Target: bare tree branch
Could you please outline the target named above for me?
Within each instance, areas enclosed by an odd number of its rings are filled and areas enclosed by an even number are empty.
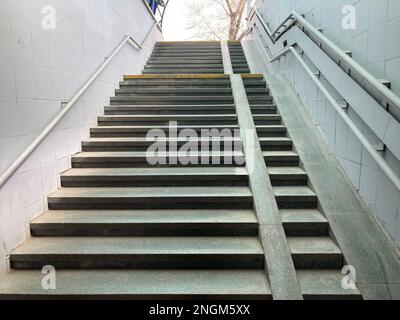
[[[222,1],[218,0],[215,0],[216,3],[220,4],[228,16],[230,15],[229,11],[228,10]]]
[[[246,6],[246,0],[187,0],[185,3],[190,13],[188,16],[189,29],[193,32],[193,39],[201,37],[201,39],[222,39],[237,40],[239,34],[242,30],[243,26],[243,18]]]
[[[232,0],[225,0],[226,3],[228,7],[229,13],[231,15],[232,15],[234,11],[233,11],[230,1]]]
[[[245,7],[246,1],[247,0],[241,0],[241,1],[239,4],[238,11],[235,13],[237,14],[236,18],[235,29],[233,37],[235,39],[237,38],[241,25],[243,15]]]

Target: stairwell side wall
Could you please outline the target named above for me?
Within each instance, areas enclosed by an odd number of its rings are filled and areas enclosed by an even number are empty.
[[[377,78],[386,78],[391,81],[393,90],[396,94],[400,94],[400,42],[398,38],[393,37],[400,25],[400,6],[398,1],[384,0],[338,1],[310,0],[288,0],[284,1],[272,0],[265,0],[260,8],[265,20],[270,23],[272,30],[292,11],[305,14],[305,18],[317,28],[321,27],[324,33],[342,49],[352,51],[354,59],[363,66]],[[400,193],[392,184],[333,108],[292,54],[288,54],[283,58],[269,66],[271,72],[283,73],[291,83],[303,101],[315,123],[319,128],[336,157],[354,186],[372,211],[393,245],[400,249]],[[344,16],[341,9],[346,5],[353,5],[356,10],[357,25],[355,30],[342,30],[341,25],[341,20]],[[378,145],[379,141],[377,137],[350,107],[347,113],[372,143]],[[383,154],[384,158],[396,173],[400,176],[400,161],[387,149]],[[327,86],[333,94],[338,96],[338,102],[342,99],[327,82]],[[312,63],[304,56],[308,64],[313,67]],[[320,79],[324,81],[323,74]]]
[[[2,39],[0,46],[0,172],[4,171],[46,125],[61,110],[61,101],[67,101],[74,94],[126,35],[132,35],[140,44],[155,22],[141,1],[131,0],[92,0],[72,1],[58,0],[40,1],[22,0],[18,1],[2,0],[0,4],[0,32]],[[80,142],[89,136],[89,127],[95,125],[97,115],[101,114],[123,75],[140,73],[157,40],[161,40],[162,35],[156,27],[146,42],[143,50],[139,51],[127,45],[115,58],[67,115],[26,162],[0,190],[0,275],[7,270],[7,257],[10,252],[29,237],[29,222],[47,209],[47,195],[56,190],[59,185],[58,175],[70,167],[70,156],[80,151]]]

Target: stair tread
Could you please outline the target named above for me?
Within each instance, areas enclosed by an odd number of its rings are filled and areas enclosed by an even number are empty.
[[[258,138],[260,142],[264,142],[265,140],[265,142],[274,141],[281,142],[279,141],[287,142],[291,142],[293,141],[289,138],[285,137],[260,137]]]
[[[240,224],[245,223],[257,224],[257,219],[253,210],[103,210],[69,210],[51,211],[51,210],[34,220],[32,224],[36,225],[41,224],[133,224],[158,224],[209,223],[215,224],[236,223]]]
[[[284,197],[291,196],[315,196],[316,198],[316,195],[309,187],[305,186],[277,186],[272,188],[275,195],[276,196],[286,196]]]
[[[67,171],[62,174],[63,177],[107,176],[113,177],[132,176],[132,177],[145,176],[155,177],[162,176],[225,176],[229,175],[236,176],[247,176],[248,174],[246,168],[216,167],[194,167],[190,168],[184,167],[170,167],[168,168],[81,168],[74,168]]]
[[[189,139],[181,137],[171,138],[168,137],[164,138],[136,137],[138,138],[132,137],[105,137],[101,138],[89,138],[83,141],[85,143],[99,143],[104,142],[108,143],[129,142],[153,142],[157,141],[159,142],[164,141],[168,142],[179,141],[203,141],[216,140],[216,137],[209,137],[201,138],[203,137],[195,138],[191,138]],[[238,141],[242,141],[239,137],[222,137],[217,140]]]
[[[270,175],[305,175],[306,173],[304,170],[298,167],[269,167],[267,169]]]
[[[305,209],[281,209],[280,212],[282,217],[282,221],[285,223],[322,223],[327,224],[328,222],[326,218],[317,210]]]
[[[263,255],[263,249],[261,243],[257,237],[56,237],[35,237],[30,239],[16,249],[11,255],[11,260],[17,256],[32,255],[90,255],[101,254],[114,255],[145,254],[183,254],[187,255],[206,254],[240,254]]]
[[[75,161],[81,158],[111,158],[109,159],[116,158],[145,158],[148,156],[147,152],[127,152],[82,152],[77,154],[72,157]],[[202,156],[207,156],[211,155],[216,156],[221,155],[225,155],[229,156],[230,155],[243,156],[243,152],[200,152],[202,151],[194,153],[190,153],[191,156],[197,155]],[[156,155],[160,157],[165,156],[172,156],[177,155],[182,156],[186,155],[184,153],[174,152],[160,152]]]
[[[154,129],[169,129],[172,127],[168,126],[157,126],[144,125],[140,126],[105,126],[107,127],[101,126],[96,126],[91,128],[91,129],[96,130],[101,130],[105,129],[112,130],[120,130],[141,129],[145,129],[149,130]],[[211,125],[179,125],[178,124],[177,129],[183,128],[204,129],[214,129],[220,127],[226,128],[229,129],[239,129],[238,125],[225,125],[221,126]]]
[[[126,297],[167,297],[192,295],[239,296],[243,295],[251,297],[262,296],[271,296],[271,290],[265,272],[258,270],[140,270],[75,270],[71,271],[59,270],[57,274],[57,290],[44,290],[41,285],[43,276],[39,271],[11,271],[0,283],[0,295],[14,295],[61,296],[65,295],[86,297],[90,296],[99,297],[115,296]]]
[[[179,121],[179,119],[195,120],[197,119],[214,120],[218,120],[219,118],[224,119],[229,119],[236,120],[237,116],[234,114],[221,114],[203,115],[193,114],[189,115],[173,114],[166,115],[105,115],[97,117],[101,120],[114,120],[114,121],[118,119],[130,121],[137,121],[145,119],[149,121],[155,121],[159,119],[168,119],[175,120]]]
[[[194,197],[198,198],[205,197],[251,197],[251,190],[247,187],[226,187],[222,188],[218,187],[150,187],[134,188],[130,187],[120,188],[122,187],[110,188],[103,187],[95,188],[81,188],[62,188],[49,195],[49,199],[60,198],[77,198],[94,199],[99,198],[108,199],[116,198],[120,199],[129,198],[137,198],[141,197],[150,198]]]
[[[341,249],[337,246],[331,238],[327,237],[288,237],[287,239],[290,251],[293,254],[337,254],[341,255],[342,253]]]
[[[264,158],[266,156],[298,156],[298,154],[296,152],[292,151],[263,151]]]
[[[342,286],[343,277],[346,276],[338,270],[297,270],[297,276],[302,293],[305,299],[310,298],[321,298],[325,299],[329,297],[336,299],[341,297],[347,299],[352,297],[356,299],[361,299],[361,295],[358,289],[344,289]]]

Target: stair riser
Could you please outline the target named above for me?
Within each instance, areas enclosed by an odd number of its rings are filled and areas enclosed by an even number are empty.
[[[225,70],[221,69],[182,69],[170,70],[160,69],[156,69],[154,70],[147,70],[143,71],[143,74],[195,74],[223,74]]]
[[[313,209],[317,208],[317,197],[315,196],[286,196],[288,197],[282,196],[277,196],[276,199],[279,209]]]
[[[119,130],[111,130],[106,127],[101,127],[103,128],[91,129],[91,137],[104,137],[102,138],[111,137],[142,137],[140,138],[146,137],[150,129],[134,129],[130,128],[126,130],[121,129]],[[187,127],[181,127],[177,128],[178,132],[185,129],[189,129],[197,133],[195,134],[201,135],[203,130],[210,130],[205,128],[193,128],[189,126]],[[237,128],[230,127],[226,128],[220,126],[216,126],[215,129],[221,132],[223,130],[230,130],[233,137],[235,133],[234,131],[239,129]],[[163,131],[166,137],[170,137],[169,128],[161,128],[157,130]]]
[[[49,198],[48,201],[50,210],[82,210],[91,209],[95,210],[118,209],[124,209],[128,210],[139,209],[215,209],[252,209],[252,199],[249,195],[248,197],[218,197],[204,198],[194,197],[155,198],[150,197],[142,198],[137,197],[133,198],[114,198],[112,199],[96,198],[87,199],[83,198]]]
[[[196,58],[211,59],[215,59],[219,60],[223,58],[221,52],[204,52],[200,53],[194,52],[190,53],[174,52],[157,52],[159,53],[154,53],[149,57],[150,59],[165,58],[171,59],[182,58],[186,59],[187,58],[191,58],[195,59]]]
[[[329,234],[329,223],[283,223],[284,230],[287,237],[327,237]]]
[[[154,255],[139,254],[125,255],[92,255],[88,254],[82,255],[61,255],[41,255],[11,256],[10,259],[12,268],[21,270],[32,269],[42,270],[43,266],[50,265],[57,269],[164,269],[256,269],[262,269],[264,266],[264,256],[255,254],[234,254],[222,255],[214,254],[210,255],[206,254],[190,255],[176,254]]]
[[[260,137],[266,138],[279,137],[286,137],[287,134],[286,131],[262,131],[257,130],[257,135]]]
[[[123,97],[140,97],[142,96],[147,97],[151,95],[164,96],[203,96],[213,94],[220,97],[228,96],[232,96],[232,91],[228,89],[223,89],[215,90],[209,89],[199,90],[195,90],[185,89],[169,91],[147,90],[129,90],[123,89],[125,90],[116,90],[116,96],[118,97],[122,96]]]
[[[98,143],[89,143],[82,144],[82,151],[85,152],[135,152],[133,151],[141,152],[146,152],[153,143],[143,144],[128,144],[110,145],[106,145]],[[200,143],[194,145],[200,150],[212,151],[214,148],[218,148],[224,151],[225,143],[220,143],[217,145],[209,141],[208,147],[204,146]],[[227,142],[227,147],[226,147],[229,151],[236,150],[242,150],[243,144],[240,142]],[[180,142],[177,144],[177,148],[180,148],[186,143]],[[167,152],[170,148],[167,144],[166,148]]]
[[[271,104],[273,103],[273,99],[272,97],[256,96],[247,97],[250,104],[260,104],[262,103],[267,104]]]
[[[290,144],[283,144],[285,143],[279,144],[273,144],[264,142],[260,142],[262,149],[262,151],[291,151],[292,149],[292,145]]]
[[[274,119],[272,120],[254,120],[255,125],[279,125],[281,124],[281,120],[279,119]]]
[[[125,80],[119,83],[121,87],[134,88],[144,88],[148,87],[152,88],[156,87],[169,88],[175,88],[173,87],[182,88],[209,88],[224,87],[231,88],[230,80],[224,79],[207,80],[191,79],[150,79],[142,80]]]
[[[111,160],[106,161],[99,159],[98,161],[78,162],[72,162],[72,168],[123,168],[152,167],[156,168],[165,167],[176,167],[178,164],[159,164],[153,165],[148,163],[145,159],[141,159],[129,162],[123,161],[109,161]],[[222,158],[220,164],[213,164],[212,159],[208,159],[210,164],[201,164],[201,160],[198,158],[198,162],[187,165],[184,167],[213,167],[217,166],[226,167],[233,167],[237,166],[241,167],[245,165],[238,165],[235,163],[225,162]]]
[[[282,157],[276,156],[278,157],[274,157],[270,156],[272,157],[264,157],[265,162],[267,166],[272,167],[298,167],[299,165],[299,158],[298,156],[288,157]]]
[[[98,126],[138,126],[142,125],[157,126],[157,125],[164,126],[168,126],[170,122],[175,120],[168,120],[166,121],[98,121]],[[192,121],[188,120],[177,120],[179,125],[200,125],[204,124],[211,125],[233,125],[237,124],[237,120],[216,120],[212,121],[202,120],[197,121],[193,120]],[[266,121],[262,123],[269,124],[276,124],[273,122],[267,123]]]
[[[271,182],[273,186],[306,186],[308,181],[307,176],[295,176],[297,175],[289,176],[290,175],[282,176],[274,176],[270,175]]]
[[[181,68],[188,69],[192,68],[195,69],[210,69],[214,68],[218,69],[223,68],[223,64],[222,63],[216,64],[197,64],[193,65],[187,64],[177,64],[173,65],[160,63],[151,63],[153,64],[149,64],[144,67],[144,70],[165,69],[172,69],[170,70],[183,69]]]
[[[158,58],[160,59],[152,59],[148,61],[148,65],[179,65],[183,66],[192,65],[219,65],[223,64],[222,58],[221,60],[215,60],[209,59],[211,60],[206,60],[188,59],[190,60],[185,59],[184,61],[180,60],[164,59]]]
[[[193,236],[233,236],[254,237],[258,236],[258,224],[244,223],[199,223],[185,224],[181,223],[167,224],[158,223],[156,224],[122,224],[114,223],[112,224],[51,224],[41,225],[31,224],[31,235],[37,237],[47,237],[51,236],[58,237],[67,237],[71,236],[82,237],[125,237],[158,236],[180,236],[184,237]]]
[[[199,47],[195,48],[182,48],[184,47],[178,48],[173,48],[167,47],[165,48],[155,47],[153,51],[153,54],[162,53],[191,53],[195,54],[200,53],[214,53],[221,54],[221,47],[209,47],[203,48]]]
[[[105,115],[172,115],[170,114],[179,115],[185,115],[189,114],[198,115],[221,114],[233,114],[236,112],[234,108],[225,108],[215,107],[209,108],[204,106],[200,109],[196,108],[158,108],[160,109],[152,108],[131,108],[125,107],[119,108],[115,107],[107,108],[105,110]]]
[[[343,265],[343,254],[292,254],[292,258],[296,269],[301,270],[308,269],[334,269],[334,270],[338,269],[342,269]]]
[[[179,177],[132,177],[93,177],[61,177],[61,183],[62,187],[175,187],[186,186],[191,187],[214,186],[248,186],[248,181],[247,177],[223,176],[215,178],[216,177],[198,177],[187,175],[189,176]]]
[[[276,115],[277,114],[277,110],[276,106],[272,105],[271,106],[267,105],[263,106],[262,105],[260,106],[252,106],[251,109],[253,116],[259,115],[272,114]]]
[[[149,98],[141,98],[120,97],[116,98],[111,98],[111,105],[152,105],[156,104],[165,105],[185,105],[189,104],[210,105],[215,105],[216,103],[225,104],[234,104],[233,98],[226,97],[226,98],[222,97],[208,98],[195,97],[191,98],[186,97],[176,98],[175,100],[171,97],[161,98],[157,97]]]

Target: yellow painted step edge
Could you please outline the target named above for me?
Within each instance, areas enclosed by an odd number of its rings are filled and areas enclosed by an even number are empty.
[[[262,74],[241,74],[241,77],[244,78],[262,78],[265,76]]]

